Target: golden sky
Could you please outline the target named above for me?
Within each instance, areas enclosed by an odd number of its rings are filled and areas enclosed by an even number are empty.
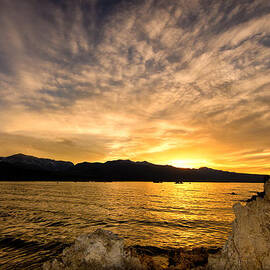
[[[0,155],[4,156],[21,153],[76,162],[89,161],[103,161],[117,159],[146,160],[153,163],[198,168],[203,166],[240,172],[270,173],[270,2],[266,0],[213,1],[185,0],[176,1],[88,0],[75,1],[67,0],[46,0],[42,1],[0,0]]]

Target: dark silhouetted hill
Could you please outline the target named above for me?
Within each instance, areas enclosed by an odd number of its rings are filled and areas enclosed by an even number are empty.
[[[108,161],[104,163],[95,162],[93,163],[85,162],[74,165],[72,162],[58,161],[19,154],[0,158],[0,180],[3,181],[87,181],[174,181],[180,180],[185,181],[196,181],[209,182],[213,181],[220,182],[264,182],[265,175],[248,174],[229,172],[220,170],[216,170],[205,167],[198,169],[190,169],[178,168],[167,165],[158,165],[147,162],[135,162],[128,160],[122,160]]]
[[[44,170],[53,171],[64,171],[74,166],[75,165],[71,162],[61,161],[52,160],[52,159],[39,158],[32,156],[21,154],[17,154],[10,156],[1,158],[0,161],[15,165],[19,167],[27,168]]]

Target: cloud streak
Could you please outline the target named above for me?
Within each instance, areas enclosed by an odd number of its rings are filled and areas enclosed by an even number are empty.
[[[237,1],[153,1],[75,1],[47,0],[40,3],[36,1],[11,1],[3,0],[0,4],[0,29],[2,36],[0,43],[0,90],[1,130],[8,142],[2,154],[16,152],[14,145],[22,152],[28,151],[24,144],[18,145],[15,139],[9,140],[7,134],[11,136],[26,136],[28,141],[44,140],[42,144],[49,146],[40,149],[37,142],[30,150],[40,155],[54,155],[58,158],[66,157],[60,145],[51,150],[51,142],[57,142],[61,137],[65,141],[76,141],[87,155],[80,155],[78,149],[69,155],[72,161],[120,158],[145,159],[158,163],[168,163],[172,160],[185,159],[207,160],[209,165],[220,168],[225,167],[244,170],[243,165],[249,166],[256,163],[256,171],[268,171],[270,159],[268,155],[255,155],[251,161],[239,153],[238,160],[225,158],[229,153],[262,149],[260,153],[268,153],[270,146],[267,136],[270,130],[269,97],[270,41],[270,4],[265,0],[249,1],[245,0]],[[90,149],[98,149],[99,156],[92,153]]]

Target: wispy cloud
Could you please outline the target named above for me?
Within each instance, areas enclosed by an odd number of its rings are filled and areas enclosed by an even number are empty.
[[[0,91],[1,131],[7,141],[3,154],[27,150],[44,155],[54,155],[59,158],[68,156],[60,143],[50,148],[51,142],[70,141],[82,146],[74,151],[70,144],[70,159],[74,161],[119,158],[147,159],[159,163],[167,163],[171,160],[184,159],[197,159],[208,160],[211,165],[220,167],[225,166],[242,169],[240,153],[237,161],[226,159],[224,155],[231,152],[250,151],[261,149],[261,154],[267,152],[270,147],[267,135],[270,131],[269,96],[270,42],[270,3],[264,0],[252,1],[161,1],[90,1],[86,0],[74,1],[47,0],[39,3],[35,1],[11,1],[3,0],[0,4]],[[249,161],[243,156],[248,167],[257,160],[256,168],[269,168],[269,162],[256,155]],[[27,137],[24,141],[42,141],[40,145],[49,145],[41,149],[36,142],[28,149],[24,143],[18,144],[15,139],[8,139],[8,133],[11,138]],[[91,149],[97,149],[98,155],[94,154]]]

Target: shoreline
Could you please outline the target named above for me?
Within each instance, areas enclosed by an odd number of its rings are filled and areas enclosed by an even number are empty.
[[[1,180],[0,178],[0,183],[10,183],[25,182],[29,183],[30,182],[47,182],[66,183],[126,183],[124,182],[131,183],[131,182],[138,183],[144,183],[142,182],[149,183],[161,184],[164,183],[170,183],[179,184],[174,181],[164,181],[157,183],[151,180],[122,180],[107,180],[109,181],[103,180],[84,180],[86,181],[80,180]],[[203,180],[199,181],[200,180],[193,181],[189,180],[191,181],[182,181],[184,182],[178,185],[180,185],[186,183],[242,183],[249,184],[247,183],[258,184],[262,184],[265,182],[263,181],[241,181],[243,180],[235,181],[218,181],[220,180],[212,181],[208,181],[210,180],[204,181]]]
[[[221,249],[221,245],[223,245],[224,241],[221,241],[214,243],[210,247],[207,242],[190,241],[185,243],[181,239],[181,232],[179,235],[178,239],[175,243],[179,243],[179,245],[174,246],[174,241],[169,246],[168,238],[161,236],[164,234],[159,234],[159,231],[154,231],[154,234],[150,235],[154,240],[155,237],[159,237],[161,242],[150,242],[151,240],[149,237],[149,242],[145,241],[142,242],[138,241],[133,242],[128,240],[126,240],[127,247],[135,253],[144,260],[147,260],[149,263],[154,262],[159,265],[166,265],[167,268],[168,265],[179,264],[180,258],[185,259],[186,263],[194,265],[199,265],[202,267],[208,258],[212,253],[217,253]],[[54,234],[54,237],[50,238],[50,242],[44,241],[46,242],[32,242],[32,240],[24,243],[19,242],[20,246],[18,246],[17,252],[14,252],[15,258],[17,253],[18,254],[24,251],[24,250],[33,251],[33,254],[31,255],[32,259],[30,257],[30,252],[28,258],[25,255],[25,260],[17,261],[13,261],[12,256],[7,256],[5,262],[6,269],[12,269],[12,265],[18,269],[38,269],[32,266],[34,265],[38,265],[41,267],[42,262],[56,258],[60,258],[64,248],[61,247],[61,244],[67,243],[69,247],[72,246],[73,239],[77,236],[84,232],[87,233],[89,230],[77,230],[76,233],[71,234],[67,234],[63,237],[61,237],[62,241],[56,246],[51,244],[55,241],[58,236]],[[166,186],[170,189],[173,187],[177,190],[183,190],[181,185],[174,186],[174,184],[167,184],[161,185],[147,184],[147,186],[151,186],[151,188],[157,188],[157,190],[162,189]],[[130,239],[129,236],[116,228],[115,230],[109,227],[103,226],[104,229],[112,230],[121,236],[125,236],[125,238]],[[51,184],[45,184],[44,187],[50,186],[53,187],[57,187],[57,189],[51,189],[52,194],[54,194],[56,190],[62,189],[62,185],[57,186],[55,182]],[[6,247],[8,248],[9,244],[12,249],[16,249],[15,239],[18,244],[16,237],[10,243],[6,243]],[[231,195],[236,195],[229,192],[225,197],[229,197],[234,201],[237,199],[239,201],[237,196],[230,196]],[[61,234],[62,227],[63,223],[57,230],[59,224],[56,224],[56,231]],[[53,221],[57,221],[56,219],[52,219],[50,224],[47,222],[48,225],[52,224],[51,228],[55,229]],[[79,184],[79,190],[82,190],[81,187],[86,187],[88,184]],[[104,190],[108,190],[109,185],[111,184],[103,185]],[[91,229],[89,227],[90,231],[101,228],[101,225]],[[256,185],[257,188],[252,190],[261,190],[261,185]],[[11,192],[13,189],[12,184],[7,184],[9,190],[11,186]],[[239,190],[240,188],[246,185],[236,184]],[[75,182],[74,184],[69,184],[66,186],[75,187],[76,186]],[[35,185],[38,189],[38,194],[40,193],[39,184]],[[26,184],[29,188],[33,185],[30,183]],[[231,189],[234,191],[239,195],[237,189]],[[34,221],[38,218],[39,214],[37,217],[34,211],[35,216]],[[182,228],[184,234],[185,232],[186,228]],[[220,184],[215,184],[215,189]],[[77,195],[76,188],[71,195],[75,192]],[[38,254],[38,249],[40,250],[40,257]],[[247,184],[247,190],[251,190],[250,189]],[[184,185],[189,188],[190,188],[190,185]],[[227,237],[227,232],[224,239],[225,240]],[[7,263],[9,258],[10,265]],[[129,184],[123,186],[129,187]],[[248,194],[252,191],[249,191],[245,194]],[[145,197],[149,193],[145,194],[143,193]],[[25,248],[21,245],[28,246]],[[250,198],[249,194],[246,198]],[[6,219],[4,215],[2,219]],[[5,248],[4,246],[3,252],[5,252]],[[199,185],[204,187],[204,184]],[[47,196],[44,200],[47,201]],[[200,232],[197,236],[200,237]],[[120,187],[121,183],[117,185]],[[32,189],[30,189],[31,193],[32,195]],[[176,228],[178,232],[181,231]],[[44,208],[40,208],[41,211]],[[208,246],[204,246],[205,243]],[[20,185],[18,183],[18,188]],[[23,265],[26,267],[21,267]],[[260,196],[263,197],[263,194]],[[137,232],[134,233],[137,235]],[[79,197],[82,195],[78,195]],[[154,200],[156,200],[154,196]],[[44,243],[48,243],[48,245]],[[104,193],[107,194],[108,192]],[[193,194],[194,192],[190,193]],[[174,234],[170,235],[173,236]]]
[[[168,266],[173,267],[178,267],[182,263],[183,265],[183,259],[185,260],[185,264],[189,265],[205,267],[208,260],[209,254],[217,254],[221,250],[222,246],[218,247],[212,247],[198,246],[192,247],[166,248],[162,248],[155,246],[130,245],[126,247],[133,254],[140,258],[143,262],[147,262],[149,264],[159,266],[158,270],[159,269],[167,269]],[[7,270],[20,269],[43,269],[43,264],[49,261],[60,260],[64,250],[73,246],[72,242],[68,244],[64,243],[58,245],[53,247],[53,251],[51,255],[41,257],[33,263],[30,263],[30,261],[24,261],[20,262],[15,265],[2,264],[3,269]],[[52,247],[44,247],[39,250],[45,253],[52,251]],[[190,268],[182,268],[186,270]],[[182,258],[181,260],[178,258]],[[153,270],[154,268],[150,268]]]
[[[153,247],[126,247],[122,238],[112,232],[101,229],[89,234],[83,234],[76,238],[74,243],[71,247],[64,250],[60,259],[49,262],[43,263],[43,270],[55,270],[96,269],[105,270],[109,269],[122,270],[192,270],[229,270],[234,269],[238,270],[259,269],[265,270],[270,269],[270,244],[268,240],[270,236],[269,226],[270,196],[270,181],[264,182],[264,191],[258,193],[246,202],[245,206],[238,202],[233,207],[235,218],[232,225],[232,230],[225,244],[222,248],[209,249],[201,248],[193,248],[190,250],[182,249],[166,250]]]
[[[42,269],[45,270],[60,270],[64,269],[68,270],[85,269],[97,269],[132,270],[185,270],[194,269],[201,270],[206,269],[208,262],[208,256],[216,254],[221,251],[221,247],[196,247],[162,248],[154,246],[148,246],[134,245],[126,246],[123,238],[117,234],[102,229],[98,229],[91,233],[81,235],[76,238],[73,244],[68,245],[64,248],[56,255],[51,260],[44,263]]]

